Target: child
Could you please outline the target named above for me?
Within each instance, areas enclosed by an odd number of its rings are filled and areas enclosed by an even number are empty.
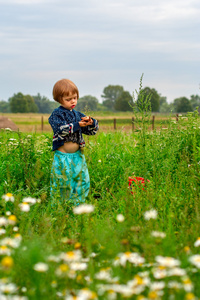
[[[67,79],[62,79],[55,83],[53,90],[53,96],[54,100],[60,103],[60,106],[54,110],[49,118],[49,122],[54,132],[53,141],[53,151],[55,151],[51,175],[51,195],[55,197],[55,193],[58,188],[62,199],[65,201],[71,200],[73,204],[77,205],[84,202],[89,192],[90,182],[88,170],[84,155],[81,151],[85,144],[82,134],[91,135],[96,135],[98,128],[98,121],[75,110],[79,96],[79,91],[75,84],[71,81]]]

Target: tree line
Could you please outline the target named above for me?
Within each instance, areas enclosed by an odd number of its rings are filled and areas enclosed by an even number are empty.
[[[84,96],[79,99],[75,110],[86,111],[84,110],[93,111],[132,111],[134,106],[137,103],[139,103],[139,99],[134,99],[134,97],[120,85],[109,85],[104,88],[101,97],[103,101],[100,103],[96,97],[89,95]],[[0,112],[6,113],[10,112],[15,113],[44,113],[50,114],[60,104],[54,101],[50,101],[47,97],[39,95],[39,93],[35,96],[28,95],[24,95],[20,92],[15,94],[6,101],[2,100],[0,102]],[[189,100],[187,97],[181,97],[177,98],[171,103],[167,103],[167,98],[158,93],[155,88],[146,87],[142,89],[144,97],[149,97],[150,101],[151,107],[152,112],[156,112],[167,113],[171,112],[182,113],[186,112],[193,111],[200,106],[200,95],[191,95]]]

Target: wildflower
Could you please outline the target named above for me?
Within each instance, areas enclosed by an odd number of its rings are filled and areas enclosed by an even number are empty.
[[[21,290],[23,293],[27,292],[27,288],[26,287],[22,287]]]
[[[76,249],[80,249],[81,247],[81,243],[77,242],[76,244],[75,242],[74,248]]]
[[[166,277],[167,277],[167,272],[165,268],[163,267],[157,267],[159,268],[154,268],[152,271],[154,278],[158,279],[162,279]]]
[[[18,236],[14,238],[4,237],[6,238],[2,239],[0,243],[1,243],[1,245],[5,246],[9,246],[13,248],[18,248],[22,239],[21,235]]]
[[[154,237],[165,238],[166,236],[166,234],[164,232],[152,231],[151,235]]]
[[[51,285],[54,289],[55,288],[57,287],[57,283],[54,279],[51,283]]]
[[[20,229],[16,226],[14,228],[13,226],[13,231],[16,232]]]
[[[0,217],[0,226],[4,226],[8,225],[8,220],[4,217]]]
[[[40,263],[35,264],[33,268],[35,271],[40,272],[44,272],[48,271],[49,268],[48,265],[42,262],[38,262]]]
[[[1,284],[0,287],[0,291],[3,293],[8,294],[12,294],[16,292],[17,292],[17,286],[13,283],[4,283],[6,284]]]
[[[173,268],[168,271],[168,276],[185,276],[186,275],[186,271],[183,269],[176,267],[177,268]]]
[[[123,222],[125,219],[123,215],[122,214],[118,214],[116,218],[117,221],[119,222]]]
[[[126,252],[124,253],[119,253],[118,256],[117,260],[115,261],[114,265],[116,265],[120,264],[125,267],[127,261],[136,265],[140,265],[144,263],[145,261],[146,260],[137,253]]]
[[[102,269],[97,273],[95,274],[95,278],[99,280],[102,280],[111,281],[112,277],[111,279],[110,270],[110,268],[106,268],[108,269]]]
[[[181,283],[180,283],[176,281],[170,281],[168,284],[169,289],[173,289],[177,290],[182,289],[182,287]]]
[[[101,163],[101,159],[99,159],[98,162]]]
[[[159,265],[171,268],[175,267],[180,265],[180,261],[171,257],[156,256],[156,258],[155,258],[157,262]]]
[[[29,204],[24,202],[24,203],[19,204],[19,206],[21,210],[21,211],[25,212],[29,212],[30,210],[30,205]]]
[[[25,197],[27,198],[23,198],[23,203],[35,204],[37,201],[37,199],[30,197]]]
[[[95,292],[88,290],[90,289],[85,288],[85,289],[80,290],[77,296],[78,296],[78,299],[90,300],[94,300],[98,299],[97,294]]]
[[[12,257],[8,256],[6,256],[2,259],[1,263],[2,267],[6,269],[8,269],[12,268],[12,267],[14,264]]]
[[[73,209],[74,214],[81,214],[90,213],[94,211],[94,206],[90,204],[82,204],[78,206]]]
[[[135,275],[133,280],[128,281],[127,284],[129,287],[134,288],[138,286],[140,286],[141,287],[142,285],[145,289],[145,286],[149,286],[150,284],[150,279],[147,277],[143,277],[138,274],[136,275]]]
[[[191,256],[189,259],[190,262],[198,268],[200,268],[200,255],[198,254]]]
[[[187,293],[185,297],[186,300],[195,300],[196,298],[194,294],[192,293]]]
[[[10,216],[11,214],[11,212],[10,211],[6,211],[6,216]]]
[[[61,253],[60,256],[61,259],[68,262],[76,261],[80,261],[82,257],[81,252],[80,250],[73,250],[75,251],[70,251],[65,253]]]
[[[48,261],[53,262],[59,262],[60,260],[61,259],[57,256],[51,255],[48,257]]]
[[[113,290],[109,290],[107,295],[108,299],[109,300],[116,300],[117,299],[117,295]]]
[[[3,245],[4,246],[0,246],[0,255],[5,255],[10,256],[11,255],[11,251],[7,246]]]
[[[2,199],[6,200],[4,201],[6,202],[10,202],[8,201],[13,202],[14,202],[14,197],[11,193],[7,193],[7,194],[2,196]]]
[[[6,230],[2,228],[0,228],[0,235],[2,235],[6,233]]]
[[[159,294],[155,291],[151,291],[150,293],[149,291],[148,298],[149,299],[159,299]]]
[[[144,215],[145,220],[156,219],[157,217],[157,211],[155,209],[151,209],[151,210],[145,212]]]
[[[94,258],[99,254],[97,254],[94,252],[93,251],[90,255],[90,257]]]
[[[15,225],[17,221],[17,219],[15,215],[10,215],[8,218],[8,223],[11,225]]]
[[[87,264],[85,263],[76,262],[72,262],[70,265],[70,269],[76,271],[82,271],[87,269]]]
[[[61,276],[65,274],[69,271],[69,269],[68,265],[64,264],[61,264],[61,266],[60,264],[56,270],[56,272],[55,272],[57,276]]]
[[[190,247],[189,246],[185,246],[184,249],[184,250],[188,255],[190,252]]]
[[[150,289],[155,291],[164,289],[165,285],[166,284],[162,281],[157,281],[159,282],[154,282],[150,284]]]
[[[200,245],[200,237],[199,237],[194,244],[195,247],[199,247]]]
[[[186,292],[191,292],[193,289],[193,285],[190,279],[191,278],[189,278],[186,276],[182,278],[183,287]]]

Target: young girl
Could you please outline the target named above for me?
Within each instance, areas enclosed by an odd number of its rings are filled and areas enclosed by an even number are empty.
[[[74,83],[68,79],[62,79],[55,83],[53,90],[53,96],[54,100],[60,103],[60,106],[54,110],[49,118],[49,122],[54,132],[53,141],[53,151],[55,151],[51,174],[51,195],[54,199],[57,190],[59,190],[62,199],[65,201],[71,200],[73,204],[77,205],[84,202],[89,192],[90,182],[88,170],[86,163],[84,154],[81,151],[85,144],[82,134],[91,135],[96,135],[98,128],[98,121],[75,110],[79,96],[79,92],[78,89]]]

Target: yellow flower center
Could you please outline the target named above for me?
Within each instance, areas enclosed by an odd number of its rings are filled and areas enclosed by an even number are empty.
[[[195,299],[195,295],[192,293],[187,293],[186,296],[186,300],[191,300]]]
[[[11,215],[7,218],[11,221],[16,222],[17,220],[16,216],[15,215]]]
[[[157,299],[158,298],[158,294],[154,291],[151,291],[148,296],[150,300],[151,299]]]
[[[142,285],[144,281],[143,280],[139,275],[136,275],[135,278],[137,280],[137,284],[140,285]]]
[[[12,257],[7,256],[3,258],[1,262],[1,265],[6,268],[11,268],[12,267],[14,263]]]
[[[132,252],[125,252],[125,256],[130,257],[131,253]]]
[[[59,268],[61,271],[62,272],[67,272],[69,268],[66,264],[61,264],[59,267]]]
[[[12,197],[13,196],[12,193],[7,193],[6,196],[8,197]]]
[[[69,256],[71,258],[75,257],[75,255],[73,251],[70,251],[66,253],[68,257]]]

